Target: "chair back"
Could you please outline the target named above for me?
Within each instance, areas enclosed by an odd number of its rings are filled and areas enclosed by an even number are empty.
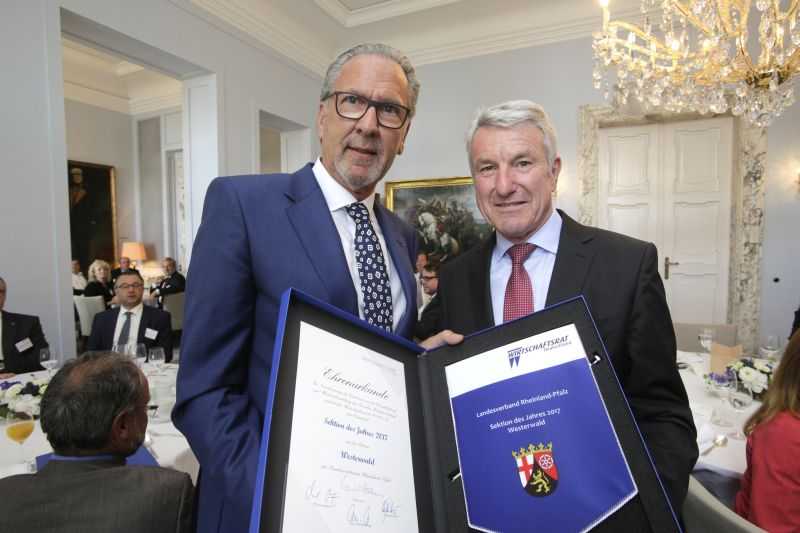
[[[105,310],[105,304],[103,296],[83,297],[85,296],[73,296],[74,304],[78,314],[81,332],[81,336],[86,337],[90,336],[92,325],[95,315]]]
[[[169,312],[171,315],[172,331],[178,331],[183,329],[184,305],[185,293],[178,293],[165,295],[162,302],[163,310]]]
[[[683,516],[686,533],[702,533],[713,532],[738,533],[766,533],[765,531],[737,514],[721,502],[696,480],[694,476],[690,476],[687,496],[683,506]]]
[[[677,345],[677,350],[692,352],[705,352],[706,350],[701,345],[698,338],[702,330],[708,328],[714,330],[714,342],[728,346],[735,346],[737,342],[737,329],[736,325],[728,324],[700,324],[674,323]]]

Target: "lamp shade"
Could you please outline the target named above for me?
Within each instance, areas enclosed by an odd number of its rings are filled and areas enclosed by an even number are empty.
[[[140,242],[133,241],[129,242],[123,242],[120,257],[127,257],[133,261],[141,261],[146,259],[146,254],[144,244]]]

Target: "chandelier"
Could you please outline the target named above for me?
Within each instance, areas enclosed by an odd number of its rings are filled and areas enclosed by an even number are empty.
[[[593,38],[594,62],[593,80],[595,88],[604,90],[606,99],[624,106],[633,97],[647,109],[658,108],[673,112],[725,113],[728,109],[736,116],[743,115],[750,123],[760,127],[767,126],[794,102],[793,80],[800,72],[800,0],[755,0],[755,12],[759,15],[758,42],[749,39],[749,28],[755,29],[750,0],[641,0],[641,22],[639,26],[620,20],[611,21],[607,0],[600,0],[603,12],[603,28]]]

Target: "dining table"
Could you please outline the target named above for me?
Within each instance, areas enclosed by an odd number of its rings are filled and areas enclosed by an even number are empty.
[[[151,393],[151,403],[149,407],[149,419],[144,446],[160,466],[175,469],[189,474],[196,485],[198,475],[199,464],[186,439],[177,429],[171,421],[170,415],[175,396],[174,391],[177,369],[177,364],[163,364],[159,365],[143,364],[141,368],[147,377]],[[30,467],[25,461],[31,461],[36,457],[53,451],[37,419],[32,433],[22,445],[10,439],[4,434],[0,436],[0,478],[16,474],[26,473]],[[30,382],[36,382],[48,377],[48,370],[17,375],[0,382],[19,382],[23,384]]]
[[[710,355],[706,353],[686,352],[678,351],[677,356],[680,374],[688,395],[691,410],[698,436],[698,446],[700,454],[694,470],[709,470],[720,475],[738,479],[746,470],[746,441],[740,431],[749,417],[762,403],[756,399],[744,409],[735,410],[729,402],[726,391],[721,391],[706,383],[704,376],[710,372]]]

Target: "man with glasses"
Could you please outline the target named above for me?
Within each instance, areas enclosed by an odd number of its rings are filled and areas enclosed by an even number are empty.
[[[439,273],[441,266],[441,260],[439,256],[430,255],[427,262],[420,271],[420,278],[423,290],[428,299],[427,304],[419,310],[419,320],[415,330],[415,337],[419,339],[426,339],[440,331],[439,324],[440,318],[438,314],[439,304],[438,306],[437,298],[439,279]]]
[[[127,346],[144,344],[147,350],[156,347],[163,348],[166,362],[172,361],[172,348],[171,317],[169,313],[143,304],[144,283],[140,274],[134,270],[130,270],[118,276],[115,286],[115,293],[120,306],[95,315],[87,347],[91,351],[109,351],[115,346]]]
[[[292,286],[388,331],[410,338],[417,318],[416,289],[412,265],[416,256],[415,232],[375,200],[375,187],[389,169],[396,155],[402,153],[420,88],[412,65],[399,51],[381,44],[364,44],[342,53],[329,67],[322,88],[317,118],[321,157],[293,174],[261,175],[217,178],[208,188],[202,222],[195,240],[187,289],[177,403],[172,415],[176,425],[186,436],[201,465],[198,532],[247,531],[258,462],[258,456],[281,293]]]

